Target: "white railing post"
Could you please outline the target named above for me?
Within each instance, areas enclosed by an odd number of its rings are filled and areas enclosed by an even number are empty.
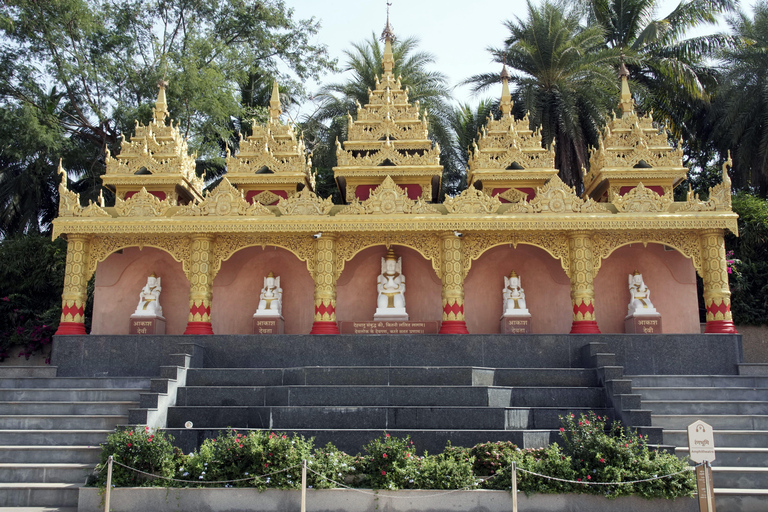
[[[511,477],[512,481],[511,488],[513,512],[518,512],[517,497],[517,481],[516,466],[516,462],[512,461],[511,471],[512,475]]]
[[[301,496],[301,512],[306,512],[306,500],[307,478],[307,459],[303,460],[302,471]]]
[[[111,487],[113,466],[113,456],[109,455],[108,460],[107,475],[106,486],[105,499],[104,512],[110,512],[111,491]]]

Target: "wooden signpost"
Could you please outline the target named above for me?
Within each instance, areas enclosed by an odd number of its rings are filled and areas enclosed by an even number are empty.
[[[688,426],[689,458],[693,461],[700,464],[696,468],[697,494],[700,512],[716,512],[713,485],[712,472],[710,463],[715,460],[714,437],[712,427],[703,421],[699,420]]]

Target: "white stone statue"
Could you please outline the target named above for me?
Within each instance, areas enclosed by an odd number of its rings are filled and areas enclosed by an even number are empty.
[[[650,291],[643,281],[642,274],[636,270],[633,274],[628,275],[629,288],[631,299],[628,308],[628,316],[634,316],[657,315],[659,314],[650,301]]]
[[[386,257],[382,258],[382,264],[381,273],[377,279],[377,309],[373,320],[408,320],[408,316],[405,308],[405,277],[402,273],[402,259],[395,256],[394,250],[389,248]]]
[[[159,302],[159,298],[161,290],[161,278],[152,273],[148,278],[147,283],[141,290],[139,303],[133,316],[162,317],[162,308]]]
[[[508,278],[504,276],[504,288],[502,292],[503,300],[503,316],[529,316],[530,314],[526,306],[525,292],[521,286],[521,279],[513,269]]]
[[[264,278],[264,285],[261,291],[259,304],[256,312],[254,316],[282,316],[282,289],[280,286],[280,277],[275,275],[270,271],[268,275]]]

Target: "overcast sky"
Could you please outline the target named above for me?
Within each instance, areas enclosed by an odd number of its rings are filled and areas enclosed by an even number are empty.
[[[420,48],[436,56],[436,68],[447,75],[452,87],[471,75],[492,71],[500,71],[485,48],[491,46],[500,47],[507,35],[503,22],[516,16],[524,18],[526,14],[526,3],[522,0],[476,0],[472,2],[464,0],[391,0],[390,20],[396,35],[402,37],[415,36],[420,39]],[[295,9],[295,17],[302,19],[314,16],[321,20],[322,28],[316,40],[327,45],[331,55],[338,58],[341,68],[345,64],[343,50],[349,48],[351,43],[365,40],[373,34],[380,35],[386,20],[386,0],[286,0],[286,5]],[[501,91],[488,91],[474,98],[467,86],[455,88],[454,95],[458,100],[475,104],[480,97],[495,96]],[[679,3],[674,0],[660,0],[659,18],[667,14]],[[750,13],[754,0],[742,0],[742,4]],[[341,81],[342,76],[325,77],[329,81]],[[306,84],[310,94],[318,87]],[[708,32],[715,32],[719,28],[713,27]]]

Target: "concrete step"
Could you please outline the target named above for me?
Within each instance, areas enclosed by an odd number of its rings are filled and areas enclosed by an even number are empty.
[[[706,375],[632,375],[627,377],[633,381],[633,386],[642,387],[713,387],[717,388],[728,387],[753,388],[768,388],[768,376],[757,376],[735,375],[718,376]]]
[[[714,430],[768,430],[768,416],[764,415],[738,415],[716,414],[707,415],[701,414],[652,414],[652,425],[666,429],[675,430],[687,429],[688,425],[698,420],[701,420],[711,425]]]
[[[714,435],[714,442],[716,449],[722,447],[751,447],[755,448],[768,447],[768,431],[764,430],[715,430]],[[664,444],[675,446],[687,446],[688,442],[687,434],[687,430],[680,429],[678,430],[664,430]]]
[[[643,399],[642,404],[643,408],[650,409],[654,415],[658,414],[663,415],[667,414],[690,415],[768,415],[768,401],[699,401],[677,400],[647,400]]]
[[[51,401],[43,402],[0,402],[0,418],[20,415],[85,415],[127,415],[127,411],[138,406],[138,400],[136,401],[70,402]],[[2,423],[0,419],[0,428],[5,428]]]
[[[450,440],[451,446],[465,446],[469,447],[492,440],[497,441],[510,441],[522,448],[539,448],[561,439],[559,429],[539,430],[479,430],[411,429],[407,430],[387,429],[386,432],[393,436],[401,438],[410,437],[414,444],[414,448],[419,455],[426,450],[430,453],[441,453]],[[288,435],[297,434],[306,438],[315,437],[315,446],[323,446],[330,442],[340,450],[350,453],[359,453],[362,446],[383,435],[383,429],[280,429]],[[205,438],[216,438],[221,434],[219,429],[182,428],[178,429],[164,429],[175,437],[175,444],[187,453],[198,446]],[[238,428],[237,431],[246,434],[250,429]]]
[[[13,483],[33,482],[50,483],[77,483],[84,484],[87,477],[94,468],[94,464],[82,463],[0,463],[0,482]]]
[[[768,467],[768,448],[725,447],[720,448],[716,447],[715,452],[716,459],[712,463],[712,467]],[[675,447],[675,454],[687,459],[689,451],[687,446],[683,447]]]
[[[20,388],[79,389],[85,388],[104,389],[124,389],[128,388],[137,389],[149,389],[150,379],[133,377],[113,377],[95,378],[73,377],[18,377],[16,378],[6,377],[0,371],[0,389]]]
[[[768,363],[742,363],[738,365],[740,375],[759,376],[768,376]]]
[[[604,405],[604,392],[601,388],[519,387],[439,386],[286,386],[264,387],[210,387],[180,387],[177,396],[176,406],[395,406],[429,406],[552,407],[598,408]]]
[[[128,419],[126,414],[88,415],[57,415],[40,414],[32,415],[0,416],[0,429],[13,430],[111,430]]]
[[[56,377],[57,371],[57,367],[47,366],[2,366],[0,369],[0,379],[9,379],[33,377],[47,378],[52,377]]]
[[[174,407],[168,409],[168,428],[180,428],[189,420],[198,428],[214,429],[235,426],[239,428],[300,429],[408,429],[502,430],[553,429],[560,426],[559,416],[593,410],[600,415],[606,414],[607,410],[592,408],[500,408],[478,407],[257,407]]]
[[[46,507],[42,506],[40,507],[0,507],[0,512],[78,512],[78,507]]]
[[[133,401],[137,401],[140,393],[147,390],[143,388],[110,389],[76,388],[14,388],[10,389],[0,389],[0,403],[5,402],[50,402],[57,401],[80,402]]]
[[[691,387],[641,387],[633,386],[633,392],[641,394],[643,400],[671,400],[724,401],[729,400],[744,401],[759,401],[768,400],[768,388],[739,388],[735,387],[717,388],[705,387],[701,388]]]
[[[715,503],[717,512],[766,512],[768,509],[768,490],[753,489],[755,490],[737,488],[733,489],[715,487]]]
[[[714,486],[718,488],[759,489],[768,489],[768,467],[713,467],[713,480]]]
[[[104,442],[112,430],[0,430],[0,445],[57,445],[61,446],[80,445],[97,445]]]
[[[101,449],[100,445],[90,446],[55,446],[19,445],[17,446],[0,446],[0,459],[5,463],[72,463],[95,464],[99,462]]]
[[[187,386],[268,386],[291,385],[343,385],[458,386],[483,385],[488,386],[598,386],[596,372],[591,369],[526,369],[463,367],[391,367],[369,366],[347,367],[324,366],[320,367],[306,367],[265,369],[261,368],[189,369],[187,375]]]
[[[78,490],[81,484],[65,483],[0,483],[0,507],[28,507],[32,506],[53,507],[65,506],[70,507],[76,507],[78,500]]]

